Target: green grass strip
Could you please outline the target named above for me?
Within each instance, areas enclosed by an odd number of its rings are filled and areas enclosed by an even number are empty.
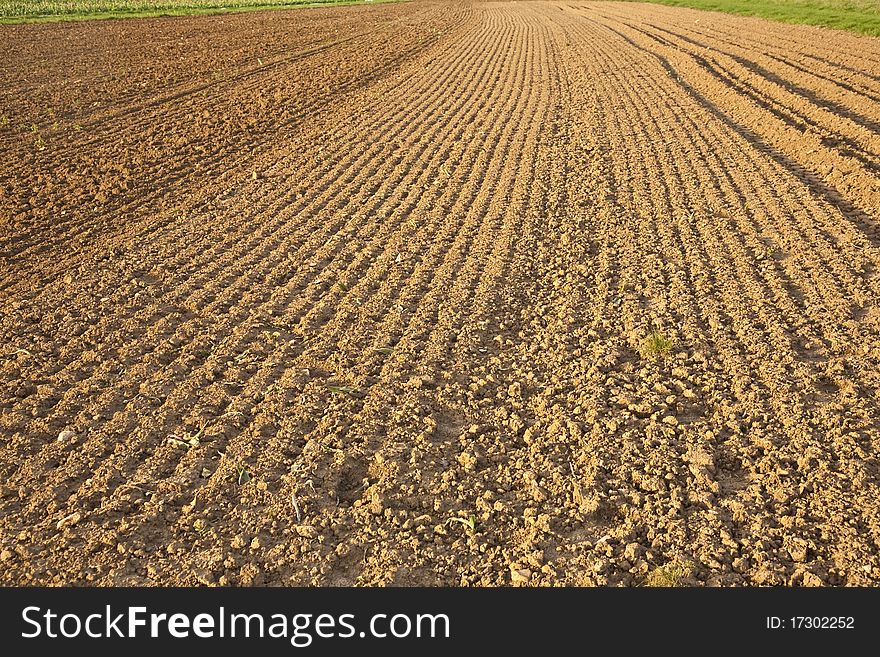
[[[763,18],[787,23],[806,24],[840,29],[873,36],[880,36],[880,0],[651,0],[652,3],[716,11]]]
[[[151,17],[207,15],[260,11],[272,9],[289,9],[311,7],[342,6],[361,4],[382,4],[401,0],[233,0],[225,3],[219,0],[0,0],[0,24],[38,23],[121,18],[146,18]]]

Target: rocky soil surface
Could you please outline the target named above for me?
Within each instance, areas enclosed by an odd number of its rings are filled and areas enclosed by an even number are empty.
[[[877,585],[880,581],[880,106],[880,39],[675,8],[625,3],[539,2],[414,2],[380,6],[249,13],[231,16],[0,26],[0,583],[8,585]]]

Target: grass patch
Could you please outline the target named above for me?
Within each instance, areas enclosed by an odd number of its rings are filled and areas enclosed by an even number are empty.
[[[681,587],[685,585],[686,578],[689,574],[683,565],[672,564],[668,564],[657,568],[648,573],[644,581],[644,585],[648,587],[670,588]]]
[[[290,9],[294,8],[362,4],[377,4],[401,0],[230,0],[226,3],[221,0],[0,0],[0,24],[67,21],[116,18],[179,16],[231,13],[272,9]]]
[[[664,357],[670,354],[673,346],[673,341],[665,335],[657,330],[649,334],[642,342],[640,346],[640,351],[643,357],[653,358],[654,357]]]
[[[880,36],[880,0],[651,0],[653,3],[716,11],[763,18],[782,22],[814,25],[846,30],[873,36]]]

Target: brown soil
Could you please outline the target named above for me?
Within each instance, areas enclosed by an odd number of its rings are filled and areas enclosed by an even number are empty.
[[[0,27],[0,584],[211,585],[317,584],[572,585],[706,584],[873,585],[880,583],[880,131],[880,39],[667,7],[609,3],[417,3],[208,17]],[[672,341],[667,353],[645,349],[652,332]]]

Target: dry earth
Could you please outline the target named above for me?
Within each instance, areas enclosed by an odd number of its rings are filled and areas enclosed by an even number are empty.
[[[408,4],[187,18],[0,27],[0,580],[3,584],[206,585],[316,584],[571,585],[877,585],[880,581],[880,222],[880,40],[827,30],[639,4],[416,2]],[[644,350],[652,331],[673,341],[668,355]]]

